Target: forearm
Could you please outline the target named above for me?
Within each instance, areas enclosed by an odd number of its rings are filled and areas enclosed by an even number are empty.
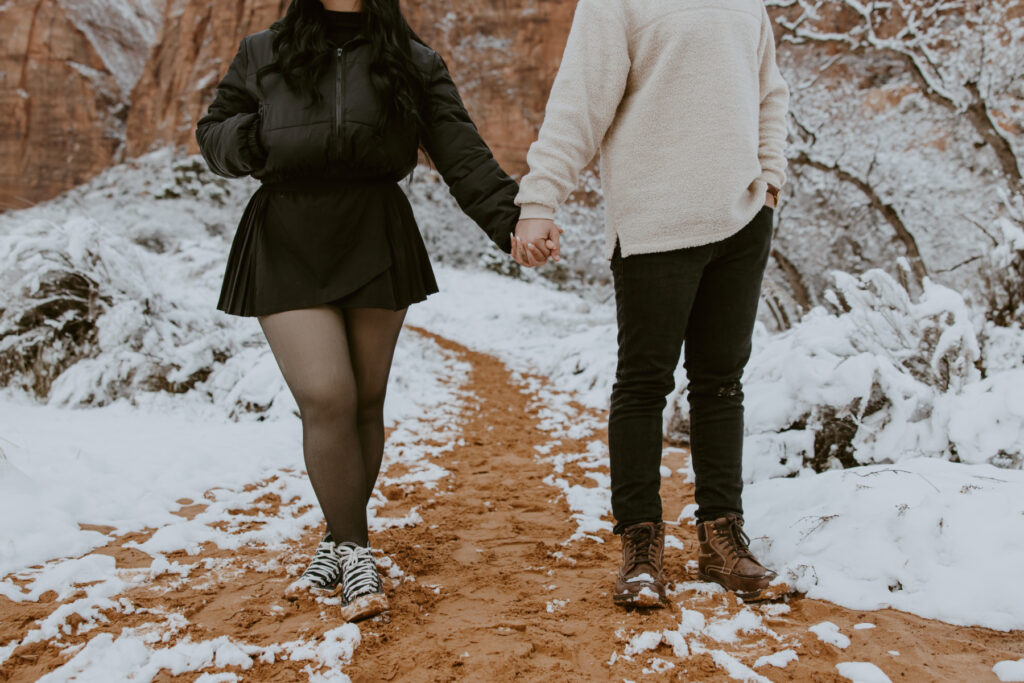
[[[213,172],[224,177],[235,178],[247,175],[261,167],[264,159],[263,152],[255,139],[257,132],[257,115],[253,113],[244,113],[235,115],[227,119],[217,121],[210,119],[203,120],[197,127],[196,137],[202,155]]]
[[[758,155],[762,170],[761,178],[779,189],[786,183],[786,169],[788,163],[785,154],[787,138],[786,119],[788,108],[788,92],[783,81],[782,87],[775,90],[761,103],[759,130],[759,148]]]
[[[785,152],[787,137],[786,121],[789,103],[789,89],[777,65],[774,37],[768,12],[763,9],[762,43],[760,51],[760,75],[759,82],[761,95],[759,125],[759,159],[762,169],[761,178],[776,188],[780,188],[785,184],[787,163]]]
[[[438,56],[430,78],[430,111],[423,141],[426,150],[460,207],[491,239],[498,247],[507,252],[511,249],[509,235],[513,231],[520,212],[513,201],[518,191],[518,185],[502,169],[471,119],[445,66]]]
[[[530,171],[523,180],[516,202],[523,208],[523,218],[551,218],[557,208],[576,187],[581,172],[594,158],[621,102],[630,68],[627,29],[619,5],[605,0],[580,0],[560,68],[552,87],[538,139],[530,148],[527,158]]]
[[[262,167],[266,154],[259,143],[259,127],[258,102],[246,89],[246,74],[248,62],[244,40],[227,73],[218,86],[215,97],[207,112],[197,124],[196,137],[201,151],[211,169],[217,174],[228,177],[242,177]]]

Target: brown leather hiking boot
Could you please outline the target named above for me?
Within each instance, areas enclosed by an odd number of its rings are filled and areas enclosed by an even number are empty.
[[[767,598],[766,590],[777,574],[759,563],[749,550],[749,538],[743,530],[743,518],[737,515],[728,515],[717,519],[697,524],[699,545],[698,572],[700,579],[717,583],[730,590],[746,601],[756,601]]]
[[[663,571],[664,523],[644,522],[625,527],[622,534],[623,561],[617,576],[613,600],[616,605],[628,607],[660,608],[666,606],[665,585]]]

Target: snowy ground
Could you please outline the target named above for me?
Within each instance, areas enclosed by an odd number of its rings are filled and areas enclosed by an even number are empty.
[[[111,558],[85,554],[114,535],[160,527],[144,548],[159,558],[177,550],[195,552],[203,542],[278,544],[320,521],[315,511],[292,514],[252,532],[228,534],[208,525],[272,489],[296,512],[315,500],[302,473],[294,406],[252,321],[235,321],[212,310],[231,219],[244,191],[199,183],[186,172],[173,181],[117,170],[56,202],[0,217],[0,259],[8,258],[0,280],[11,291],[28,291],[47,268],[73,268],[95,279],[109,302],[96,324],[99,353],[77,360],[62,348],[43,349],[68,367],[53,383],[49,406],[29,400],[17,375],[0,403],[0,593],[17,603],[92,582],[87,594],[27,636],[42,640],[74,611],[89,619],[129,582],[175,571],[166,559],[128,578],[115,572]],[[981,353],[978,328],[953,292],[936,287],[919,302],[903,301],[881,275],[845,282],[846,315],[820,311],[783,336],[759,332],[746,384],[750,400],[746,499],[748,528],[762,557],[802,592],[855,609],[891,607],[948,623],[1024,630],[1024,593],[1008,589],[991,570],[1024,565],[1024,390],[1024,336],[988,331],[1002,353],[982,378],[976,369]],[[610,302],[557,289],[540,279],[518,280],[491,272],[438,267],[442,292],[410,312],[409,323],[499,358],[515,371],[547,377],[548,430],[592,442],[572,461],[593,471],[585,485],[560,476],[566,457],[550,459],[550,484],[566,497],[583,541],[610,527],[605,446],[591,436],[595,423],[569,424],[568,400],[599,410],[606,406],[615,364],[615,312]],[[433,342],[408,332],[400,344],[387,409],[393,458],[403,462],[404,482],[426,487],[446,475],[433,450],[402,448],[425,429],[442,430],[459,399],[449,382],[465,370]],[[204,649],[156,655],[150,635],[100,640],[80,651],[56,681],[80,672],[107,671],[116,659],[140,671],[167,658],[184,672],[216,658],[252,658],[244,643],[203,644]],[[818,474],[808,465],[814,434],[789,424],[804,418],[813,424],[818,406],[847,407],[861,398],[855,456],[870,465]],[[724,623],[683,610],[677,633],[639,634],[614,656],[631,656],[663,643],[693,651],[727,639],[730,630],[768,628],[755,620]],[[312,657],[322,664],[346,661],[358,641],[358,630],[340,628]],[[909,371],[900,349],[908,346],[946,383],[938,389]],[[181,393],[153,392],[146,382],[169,374],[192,383]],[[182,499],[205,499],[210,507],[193,521],[172,514]],[[417,211],[438,223],[450,206],[417,202]],[[0,350],[39,341],[31,332],[0,338]],[[841,675],[870,681],[869,664],[852,662]],[[750,678],[724,652],[712,655],[721,667]],[[883,410],[866,410],[877,385],[888,399]],[[402,520],[374,519],[375,526],[418,524],[415,510]],[[16,307],[33,304],[16,298],[0,321],[10,327]],[[931,341],[901,345],[898,334],[910,331]],[[1008,661],[996,673],[1012,677],[1020,665]],[[0,664],[16,645],[0,642]],[[290,642],[281,653],[314,646]],[[784,666],[781,654],[767,665]]]

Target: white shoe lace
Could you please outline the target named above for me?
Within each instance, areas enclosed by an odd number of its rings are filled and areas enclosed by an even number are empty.
[[[343,579],[343,598],[345,603],[350,603],[356,598],[375,593],[383,592],[381,580],[377,570],[371,549],[350,543],[337,544],[337,554],[341,564]]]
[[[333,541],[325,539],[319,543],[312,560],[301,577],[317,588],[330,588],[336,585],[341,578],[342,572],[341,564],[336,550],[337,546]]]

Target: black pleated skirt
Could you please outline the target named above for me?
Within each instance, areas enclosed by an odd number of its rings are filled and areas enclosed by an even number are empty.
[[[288,185],[264,185],[256,192],[245,209],[229,254],[218,309],[233,315],[256,316],[328,304],[344,308],[381,308],[399,311],[439,290],[407,196],[396,183],[335,183],[329,186],[292,183]]]

